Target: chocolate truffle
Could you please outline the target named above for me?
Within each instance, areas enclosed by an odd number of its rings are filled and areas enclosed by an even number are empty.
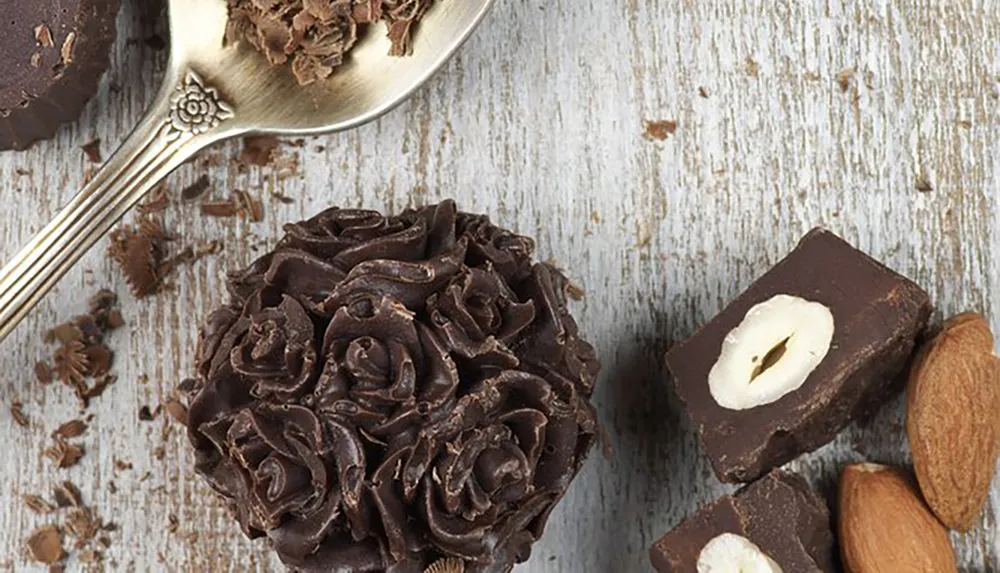
[[[96,92],[101,77],[109,65],[110,48],[116,37],[115,23],[119,8],[119,0],[31,0],[6,3],[8,13],[2,21],[5,29],[0,36],[0,109],[0,150],[25,149],[36,141],[52,137],[62,124],[76,120],[86,104]]]
[[[265,55],[272,64],[281,65],[291,62],[293,72],[301,85],[307,85],[330,76],[334,69],[343,63],[345,55],[357,42],[359,26],[385,20],[391,42],[390,55],[401,56],[411,53],[410,37],[412,26],[422,18],[431,4],[431,0],[278,0],[266,2],[255,0],[228,0],[230,16],[226,37],[229,42],[245,40]]]
[[[759,480],[702,508],[684,520],[651,548],[650,557],[654,568],[661,573],[701,573],[705,571],[741,571],[741,564],[759,564],[745,570],[793,573],[832,573],[838,571],[829,511],[825,503],[800,476],[776,469]]]
[[[677,392],[699,434],[717,476],[725,482],[747,482],[832,440],[850,421],[865,416],[902,387],[900,373],[909,361],[917,339],[924,331],[932,308],[927,294],[914,283],[898,275],[826,230],[816,229],[806,235],[795,250],[762,277],[692,337],[669,350],[666,360]]]
[[[197,363],[200,386],[194,393],[188,417],[189,438],[196,450],[197,469],[226,501],[247,535],[266,538],[286,563],[302,571],[417,572],[441,559],[462,558],[467,572],[503,572],[527,558],[549,515],[584,462],[598,427],[589,400],[599,368],[593,348],[581,339],[567,308],[568,279],[550,265],[532,262],[533,242],[492,225],[486,217],[457,213],[452,201],[387,217],[368,211],[330,209],[307,221],[289,225],[276,249],[230,279],[231,302],[211,315],[201,337]]]

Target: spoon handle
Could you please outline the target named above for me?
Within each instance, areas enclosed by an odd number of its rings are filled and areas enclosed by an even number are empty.
[[[133,132],[95,176],[46,227],[27,243],[0,272],[0,342],[4,339],[70,268],[164,177],[204,147],[220,138],[219,126],[233,117],[233,110],[193,72],[175,73],[169,75],[156,101]]]

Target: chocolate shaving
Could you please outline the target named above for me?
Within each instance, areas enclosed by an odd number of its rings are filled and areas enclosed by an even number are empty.
[[[251,222],[260,222],[263,218],[263,206],[260,200],[253,197],[247,192],[240,190],[232,190],[229,200],[219,201],[209,201],[201,203],[201,210],[203,215],[222,218],[241,216],[248,218]]]
[[[164,234],[160,225],[149,218],[141,219],[139,227],[126,225],[111,232],[108,250],[109,257],[120,265],[126,280],[136,297],[141,298],[156,293],[161,283],[160,267],[162,263],[164,247]]]
[[[280,141],[276,136],[248,136],[243,139],[243,148],[237,160],[246,165],[253,165],[261,167],[267,166],[275,157]]]
[[[47,363],[42,361],[36,361],[34,368],[34,372],[38,382],[44,385],[50,384],[53,380],[52,372],[51,369]]]
[[[27,507],[34,512],[38,514],[46,514],[50,513],[56,509],[54,506],[40,496],[33,494],[25,494],[22,498],[25,505]]]
[[[74,507],[78,507],[82,505],[82,498],[80,490],[71,481],[65,480],[55,487],[53,492],[53,496],[59,508]]]
[[[356,44],[360,26],[385,21],[391,45],[389,53],[393,56],[409,55],[412,50],[411,33],[414,25],[424,16],[432,0],[311,0],[286,2],[253,0],[228,0],[230,17],[226,32],[227,42],[247,41],[261,52],[273,65],[283,65],[291,62],[292,71],[301,85],[307,85],[326,78],[345,61],[345,56]]]
[[[65,558],[66,555],[62,546],[62,533],[58,527],[51,525],[47,525],[34,530],[29,537],[27,541],[27,546],[31,556],[34,561],[46,564],[53,564]]]
[[[10,407],[11,416],[15,423],[21,427],[26,428],[30,425],[28,420],[23,411],[23,404],[20,402],[14,401]]]
[[[89,162],[99,164],[103,161],[100,149],[101,141],[99,137],[82,146],[81,148]]]
[[[145,405],[140,408],[138,413],[138,417],[140,421],[151,421],[154,419],[155,415],[150,409],[148,405]],[[156,409],[159,410],[159,408]]]
[[[141,214],[146,215],[162,212],[170,205],[169,187],[164,183],[160,183],[150,194],[150,198],[144,203],[139,205],[137,209]]]
[[[77,464],[79,460],[84,454],[84,450],[79,446],[69,443],[62,437],[55,435],[53,438],[53,445],[45,449],[43,454],[54,462],[58,468],[63,469],[71,467]]]
[[[186,202],[193,201],[200,198],[209,190],[211,185],[209,177],[206,175],[202,175],[192,184],[184,188],[181,192],[181,199]]]
[[[188,413],[187,408],[182,403],[175,399],[171,398],[166,402],[165,407],[166,412],[177,422],[183,425],[187,424]]]
[[[63,424],[52,435],[67,439],[81,436],[86,430],[87,428],[86,422],[76,419],[67,422]]]
[[[645,137],[650,140],[657,140],[661,141],[665,140],[671,135],[675,133],[677,129],[677,122],[668,120],[656,121],[645,120]]]

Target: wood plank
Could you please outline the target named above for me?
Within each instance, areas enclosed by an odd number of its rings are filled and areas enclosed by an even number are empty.
[[[661,358],[668,345],[690,334],[789,250],[807,229],[823,224],[929,289],[943,314],[976,308],[997,319],[1000,167],[1000,16],[995,0],[883,0],[761,3],[750,0],[501,1],[487,23],[438,77],[399,110],[351,133],[311,140],[298,154],[303,175],[280,181],[270,170],[241,172],[225,164],[208,171],[215,191],[272,189],[296,199],[289,205],[268,199],[263,224],[205,219],[190,205],[172,205],[167,222],[184,241],[223,238],[226,251],[184,270],[173,291],[137,302],[99,248],[92,252],[4,345],[0,405],[20,399],[33,426],[25,431],[0,414],[6,456],[0,475],[0,568],[30,571],[22,545],[31,528],[47,520],[21,507],[22,493],[47,493],[58,480],[73,479],[102,516],[121,525],[107,554],[109,571],[276,571],[281,567],[262,545],[248,542],[191,468],[194,460],[180,432],[171,432],[161,461],[149,452],[160,443],[161,422],[137,422],[139,406],[159,404],[191,369],[197,329],[207,312],[222,302],[224,275],[272,245],[282,225],[334,204],[394,210],[447,197],[539,240],[539,254],[565,268],[589,293],[577,316],[605,363],[596,401],[615,453],[609,459],[595,453],[557,512],[523,572],[647,571],[647,546],[690,511],[722,492],[667,386]],[[119,22],[124,32],[103,90],[81,121],[26,153],[1,154],[0,256],[5,261],[79,189],[87,165],[79,146],[98,136],[108,154],[150,102],[165,59],[142,42],[154,29],[129,5]],[[82,440],[88,451],[77,467],[58,471],[39,455],[55,426],[77,415],[76,401],[63,387],[40,387],[32,381],[31,365],[48,351],[38,333],[82,310],[84,296],[102,285],[120,292],[128,327],[112,336],[119,382],[90,408],[97,416]],[[908,461],[898,400],[864,428],[852,428],[829,446],[792,464],[828,493],[845,460]],[[1000,570],[1000,487],[995,485],[988,510],[975,532],[953,538],[965,568],[975,572]],[[677,131],[660,142],[644,138],[644,120],[676,120]],[[201,165],[183,167],[169,182],[177,190],[206,171]],[[210,152],[226,160],[239,152],[235,142]],[[178,532],[166,532],[170,514],[178,517]],[[116,470],[115,458],[132,462],[129,470]]]

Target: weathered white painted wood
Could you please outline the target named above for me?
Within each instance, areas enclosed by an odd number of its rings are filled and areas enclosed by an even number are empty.
[[[39,570],[24,559],[23,536],[44,519],[23,509],[20,494],[47,491],[58,480],[72,478],[101,515],[122,525],[108,554],[108,571],[276,571],[280,567],[264,548],[246,541],[191,469],[192,458],[178,430],[169,436],[162,462],[149,454],[159,444],[162,421],[139,423],[135,414],[142,404],[158,404],[191,369],[198,323],[222,299],[223,274],[271,245],[282,225],[332,204],[392,209],[454,196],[466,210],[489,212],[495,220],[538,238],[541,257],[557,260],[589,292],[577,313],[606,364],[596,399],[615,451],[610,459],[595,454],[555,515],[525,572],[647,571],[646,547],[688,512],[722,493],[667,387],[660,358],[670,343],[691,333],[779,258],[812,226],[824,224],[929,288],[944,314],[972,307],[990,314],[1000,329],[1000,249],[1000,5],[991,0],[885,0],[797,2],[654,0],[501,0],[487,24],[440,76],[396,112],[355,132],[317,140],[298,152],[305,175],[279,182],[270,171],[241,173],[223,166],[209,171],[216,189],[273,187],[297,200],[291,206],[268,200],[264,223],[205,220],[192,206],[172,206],[168,221],[184,240],[224,237],[226,252],[183,271],[174,291],[136,302],[100,251],[92,252],[7,342],[0,357],[0,404],[21,400],[33,425],[27,432],[1,414],[0,569]],[[0,155],[0,258],[5,260],[79,188],[86,165],[78,147],[96,135],[110,151],[150,101],[164,58],[140,42],[154,30],[130,5],[108,83],[82,121],[26,153]],[[97,416],[83,440],[88,452],[77,467],[59,471],[38,456],[51,430],[78,413],[66,388],[34,385],[29,366],[46,352],[38,333],[82,309],[81,295],[106,284],[121,293],[128,326],[113,337],[120,381],[91,407]],[[907,460],[898,401],[864,429],[852,428],[830,446],[793,464],[829,493],[840,464],[849,459]],[[978,529],[954,540],[968,572],[1000,571],[999,486]],[[643,138],[644,119],[675,119],[678,131],[662,142]],[[204,169],[188,166],[170,178],[175,189],[193,181]],[[180,519],[177,534],[165,532],[171,513]],[[239,148],[228,144],[213,153],[230,158]],[[131,470],[115,470],[115,457],[132,462]],[[920,179],[934,190],[917,192]]]

